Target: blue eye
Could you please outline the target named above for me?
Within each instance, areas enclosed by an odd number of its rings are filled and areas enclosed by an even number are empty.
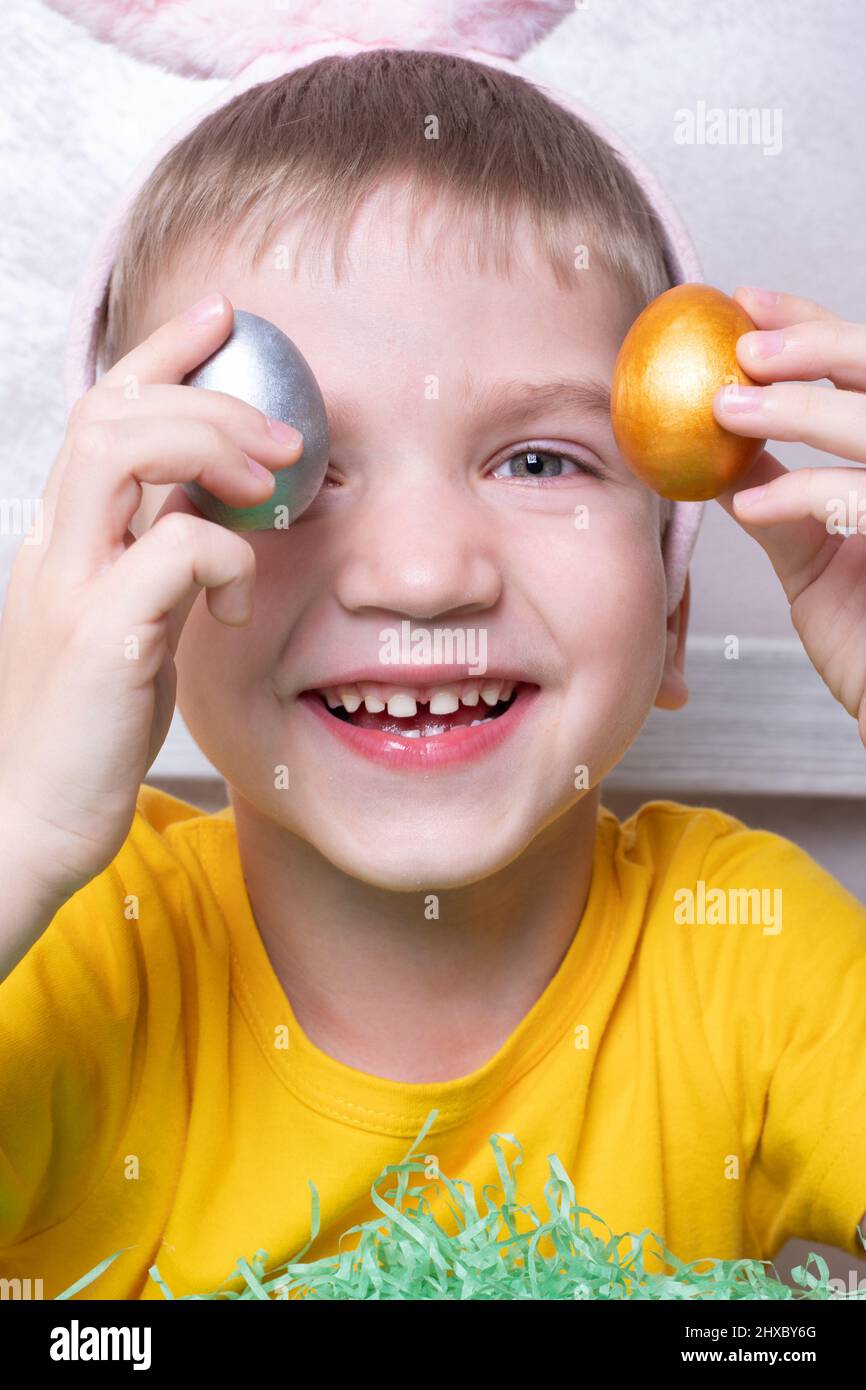
[[[527,448],[516,452],[500,463],[491,473],[491,477],[521,478],[544,481],[563,476],[570,476],[584,472],[600,478],[600,471],[586,461],[552,451]],[[517,465],[510,474],[501,474],[498,469],[511,464]],[[571,472],[567,471],[565,465],[570,465]]]

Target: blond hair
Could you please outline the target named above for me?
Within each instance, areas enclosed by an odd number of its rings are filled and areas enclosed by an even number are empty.
[[[299,214],[303,227],[295,258],[311,248],[317,257],[330,245],[334,277],[339,280],[353,220],[366,198],[385,182],[407,180],[413,202],[407,229],[410,239],[416,235],[417,215],[436,195],[447,198],[449,213],[441,229],[451,243],[483,263],[492,252],[497,270],[506,275],[513,263],[511,244],[515,217],[528,216],[539,249],[562,289],[574,288],[578,252],[612,270],[636,301],[636,312],[672,284],[660,222],[637,181],[612,147],[586,124],[528,81],[469,59],[433,51],[380,49],[347,56],[331,55],[245,91],[204,119],[163,157],[140,190],[127,221],[101,309],[98,345],[99,365],[105,370],[131,348],[136,309],[186,252],[211,265],[229,244],[247,256],[251,272],[261,263],[282,220]]]
[[[607,142],[528,81],[471,60],[434,51],[378,49],[349,56],[330,56],[247,90],[207,117],[163,157],[140,191],[129,215],[102,308],[99,363],[106,368],[128,347],[135,308],[185,251],[217,255],[230,243],[251,251],[250,270],[259,265],[282,219],[298,213],[304,223],[299,257],[310,241],[319,255],[330,238],[335,278],[339,278],[352,220],[366,197],[386,181],[407,176],[419,209],[432,193],[447,194],[457,221],[449,220],[444,234],[481,261],[492,251],[497,269],[506,274],[512,263],[510,242],[514,216],[529,216],[542,253],[562,288],[574,287],[576,247],[584,246],[625,282],[641,306],[671,285],[659,220],[636,180]]]

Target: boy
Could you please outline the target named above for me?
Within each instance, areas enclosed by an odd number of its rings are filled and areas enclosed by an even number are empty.
[[[585,1204],[617,1231],[654,1229],[681,1258],[772,1256],[792,1234],[861,1252],[855,1228],[866,1200],[866,910],[797,846],[712,809],[652,800],[622,826],[600,802],[600,782],[633,742],[653,704],[681,707],[689,585],[669,611],[662,543],[669,514],[617,456],[604,397],[620,342],[643,302],[664,287],[662,254],[645,209],[598,142],[596,188],[584,187],[589,269],[562,281],[532,216],[531,176],[553,197],[566,127],[501,77],[502,127],[520,138],[484,163],[495,130],[468,123],[461,165],[446,139],[440,172],[406,167],[399,142],[368,169],[363,157],[402,126],[387,105],[398,89],[413,110],[458,111],[479,83],[477,73],[431,54],[409,54],[391,91],[378,54],[274,83],[198,129],[141,195],[113,286],[101,381],[78,402],[45,492],[47,543],[19,551],[0,630],[2,860],[7,884],[0,993],[0,1268],[6,1277],[42,1277],[48,1298],[121,1247],[92,1296],[160,1298],[147,1272],[154,1261],[175,1295],[217,1287],[240,1254],[264,1247],[275,1265],[307,1243],[310,1179],[321,1197],[321,1233],[306,1259],[334,1252],[341,1232],[375,1213],[368,1190],[386,1162],[400,1161],[432,1108],[439,1114],[424,1143],[434,1168],[482,1187],[498,1178],[488,1136],[513,1132],[524,1146],[519,1193],[541,1211],[548,1154],[558,1153]],[[329,475],[316,501],[289,529],[235,534],[204,521],[178,485],[194,478],[230,505],[254,505],[274,486],[260,474],[293,464],[302,446],[239,399],[179,383],[226,338],[235,306],[266,316],[297,342],[323,387],[332,441]],[[300,121],[316,80],[350,119],[332,132],[334,168],[321,159],[327,130],[310,131],[310,185],[329,188],[340,160],[361,194],[346,277],[308,264],[298,250],[308,211],[289,199],[252,264],[235,213],[244,188],[268,188],[266,132]],[[142,784],[171,720],[175,684],[187,727],[228,784],[232,806],[214,816]],[[388,635],[408,620],[413,631],[484,633],[487,671],[384,664]],[[686,923],[675,905],[701,884],[723,893],[781,891],[782,925]],[[504,248],[476,214],[509,202],[516,211]],[[572,247],[576,212],[561,194],[560,220]],[[466,249],[509,252],[506,263],[467,258]],[[425,259],[409,254],[414,211]]]

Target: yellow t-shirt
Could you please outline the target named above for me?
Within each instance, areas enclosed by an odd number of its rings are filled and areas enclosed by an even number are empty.
[[[129,837],[113,863],[67,903],[0,988],[0,1277],[43,1279],[43,1296],[51,1299],[106,1257],[129,1246],[82,1298],[161,1299],[148,1270],[155,1263],[175,1295],[213,1290],[228,1277],[238,1257],[266,1250],[269,1269],[300,1251],[310,1238],[310,1179],[321,1202],[321,1233],[304,1260],[334,1253],[345,1229],[378,1216],[369,1189],[385,1164],[402,1161],[432,1107],[439,1113],[421,1148],[450,1177],[471,1181],[482,1212],[484,1185],[500,1186],[490,1134],[513,1133],[523,1146],[517,1193],[543,1217],[549,1155],[556,1153],[575,1183],[577,1200],[618,1232],[652,1230],[680,1257],[771,1258],[792,1234],[862,1254],[854,1229],[866,1206],[866,909],[792,842],[715,810],[656,799],[623,823],[601,806],[588,904],[567,953],[540,998],[493,1057],[469,1075],[432,1085],[396,1082],[359,1071],[323,1053],[301,1031],[256,929],[242,875],[231,808],[211,815],[145,784]],[[444,1187],[426,1194],[443,1225],[452,1230]],[[758,921],[755,894],[744,908],[743,889],[765,890]]]

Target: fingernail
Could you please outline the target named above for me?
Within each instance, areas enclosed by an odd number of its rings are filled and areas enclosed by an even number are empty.
[[[274,481],[274,474],[267,468],[262,465],[256,460],[245,454],[250,471],[253,475],[259,478]]]
[[[783,330],[772,330],[770,331],[755,331],[745,334],[747,354],[755,358],[767,358],[777,354],[783,349],[785,342]]]
[[[767,307],[777,304],[779,297],[778,292],[771,292],[761,288],[753,286],[742,286],[741,288],[745,290],[760,304]]]
[[[274,438],[281,442],[295,444],[300,443],[303,437],[300,432],[282,421],[271,417],[267,417],[267,423],[270,431]]]
[[[759,408],[762,403],[764,392],[764,388],[757,386],[747,386],[739,384],[732,384],[725,387],[722,392],[721,401],[724,408],[732,412],[741,412]]]
[[[743,490],[735,494],[735,498],[738,505],[747,508],[760,500],[767,490],[767,485],[761,485],[756,487]]]
[[[217,292],[208,295],[186,310],[184,316],[188,321],[198,324],[204,324],[218,317],[223,307],[223,296]]]

